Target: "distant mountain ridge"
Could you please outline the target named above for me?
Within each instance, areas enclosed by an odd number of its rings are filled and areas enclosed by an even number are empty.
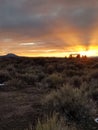
[[[12,57],[14,58],[15,57],[20,57],[18,56],[17,55],[12,53],[8,53],[8,54],[0,56],[1,57],[9,57],[7,58]]]

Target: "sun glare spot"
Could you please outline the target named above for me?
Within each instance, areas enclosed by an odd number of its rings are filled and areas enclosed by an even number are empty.
[[[86,51],[83,51],[79,52],[81,56],[86,56],[91,57],[92,56],[96,56],[96,51],[94,50],[90,50]]]

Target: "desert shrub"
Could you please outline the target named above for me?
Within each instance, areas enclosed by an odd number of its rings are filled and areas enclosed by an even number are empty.
[[[98,63],[95,63],[94,66],[93,64],[91,68],[96,69],[98,69]]]
[[[91,94],[91,98],[96,101],[97,101],[98,104],[98,87],[97,89],[92,91]]]
[[[80,88],[79,87],[81,86],[82,82],[80,77],[79,76],[75,76],[71,78],[73,79],[70,80],[70,84],[74,87]]]
[[[53,64],[49,64],[46,69],[47,73],[50,74],[54,73],[55,71],[55,66]]]
[[[60,113],[60,114],[65,120],[66,121],[76,125],[78,129],[81,128],[84,130],[93,130],[94,124],[95,126],[93,119],[93,115],[95,111],[93,110],[96,110],[91,107],[93,106],[94,108],[94,105],[91,100],[89,100],[85,94],[81,93],[82,92],[78,89],[73,89],[69,86],[66,86],[64,87],[60,90],[52,92],[49,95],[48,94],[44,100],[46,101],[43,101],[45,105],[45,108],[46,112],[51,113],[53,113],[55,111]]]
[[[0,70],[0,83],[2,83],[8,81],[10,78],[11,80],[11,77],[8,71],[6,70]]]
[[[45,59],[43,58],[36,58],[32,60],[34,61],[36,65],[41,65],[42,67],[45,63]]]
[[[84,75],[80,77],[81,79],[82,84],[84,82],[88,82],[88,77],[89,79],[88,75],[84,74],[86,75]]]
[[[89,99],[90,98],[94,100],[94,101],[98,101],[98,80],[92,79],[92,80],[88,82],[90,83],[87,83],[85,88],[87,89],[84,89],[84,92],[87,93]],[[81,90],[82,88],[83,87],[85,86],[81,86]]]
[[[98,81],[98,70],[93,70],[89,75],[89,79],[92,80],[93,79],[97,79]]]
[[[51,74],[53,75],[50,75],[45,79],[49,86],[49,87],[53,88],[57,88],[58,86],[62,86],[64,81],[63,77],[59,74],[55,73]]]
[[[13,64],[9,64],[6,68],[7,72],[8,71],[12,78],[15,77],[15,76],[17,72],[17,71]],[[22,68],[21,71],[22,73]]]
[[[26,68],[24,67],[23,69],[23,67],[20,69],[16,69],[16,72],[20,74],[25,74],[26,72]]]
[[[38,76],[34,74],[29,74],[27,73],[23,75],[20,75],[20,79],[21,79],[27,83],[29,85],[35,85],[35,84],[38,80]]]
[[[14,71],[15,72],[16,71],[15,68],[13,64],[9,64],[6,68],[6,71],[7,69],[10,73],[10,71]]]
[[[62,72],[63,72],[66,66],[66,65],[62,63],[63,64],[57,64],[56,68],[57,72],[61,73]]]
[[[40,72],[43,72],[43,66],[38,65],[34,65],[31,67],[27,67],[26,72],[26,73],[30,73],[33,74],[31,73],[36,74]]]
[[[25,73],[33,74],[36,70],[36,67],[32,66],[28,66],[30,67],[25,68]]]
[[[80,63],[76,63],[75,66],[78,70],[82,70],[81,69],[83,70],[85,67],[85,66],[81,61]]]
[[[45,76],[44,72],[41,71],[37,73],[27,73],[20,75],[18,74],[17,78],[18,77],[26,82],[27,82],[28,85],[35,85],[36,83],[41,81]]]
[[[85,73],[84,72],[80,70],[80,71],[69,69],[71,70],[67,70],[65,71],[66,75],[66,76],[70,77],[77,76],[81,76]]]
[[[44,72],[40,71],[37,73],[36,74],[38,77],[38,82],[42,82],[40,81],[46,77],[46,74]]]
[[[75,70],[82,70],[80,69],[85,70],[83,69],[87,66],[85,66],[85,62],[82,61],[82,58],[81,61],[76,61],[78,60],[74,61],[67,62],[67,69],[70,70],[70,69]]]
[[[78,69],[76,67],[75,64],[71,63],[69,64],[67,64],[66,69],[71,70],[69,69],[76,70]]]
[[[10,80],[5,83],[6,85],[8,90],[20,89],[25,88],[26,88],[27,85],[26,82],[20,79],[12,79]]]

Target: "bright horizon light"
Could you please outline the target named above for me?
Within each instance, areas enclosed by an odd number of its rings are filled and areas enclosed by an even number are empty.
[[[86,51],[83,51],[79,52],[81,56],[85,56],[89,57],[93,56],[97,56],[97,51],[95,50],[90,50]]]

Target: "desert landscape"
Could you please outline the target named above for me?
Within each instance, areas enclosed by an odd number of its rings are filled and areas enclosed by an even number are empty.
[[[12,56],[4,56],[0,58],[0,130],[62,130],[98,130],[98,124],[94,121],[98,116],[98,58],[86,58],[88,57],[80,58],[32,58]]]
[[[98,130],[98,0],[0,0],[0,130]]]

